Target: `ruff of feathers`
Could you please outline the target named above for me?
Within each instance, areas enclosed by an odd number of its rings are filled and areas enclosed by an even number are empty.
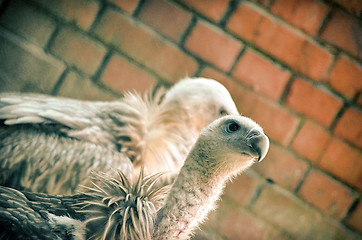
[[[84,222],[87,230],[87,239],[118,239],[122,240],[133,239],[151,239],[155,220],[157,212],[162,205],[169,188],[168,186],[160,187],[156,186],[155,184],[162,174],[159,173],[144,177],[143,168],[137,181],[133,186],[121,171],[118,171],[119,178],[108,177],[104,174],[96,174],[92,177],[93,187],[86,187],[87,191],[83,193],[87,199],[85,202],[75,204],[79,212],[87,216]]]

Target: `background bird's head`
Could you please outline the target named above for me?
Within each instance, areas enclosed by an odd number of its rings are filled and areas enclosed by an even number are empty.
[[[201,131],[198,142],[195,146],[200,156],[199,160],[201,165],[205,165],[205,169],[210,169],[210,171],[207,175],[215,173],[220,175],[231,176],[238,173],[252,165],[253,163],[262,161],[265,157],[269,148],[269,140],[259,125],[249,118],[238,115],[227,115],[216,120]]]
[[[181,107],[186,110],[185,112],[192,121],[194,126],[199,131],[214,120],[226,114],[239,114],[235,104],[228,90],[221,84],[215,80],[204,78],[185,78],[173,86],[167,93],[164,100],[165,105]]]

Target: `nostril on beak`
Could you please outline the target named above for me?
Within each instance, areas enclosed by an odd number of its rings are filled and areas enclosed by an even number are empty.
[[[252,137],[249,141],[249,142],[253,148],[258,154],[259,155],[258,159],[258,162],[261,162],[265,157],[268,151],[269,147],[269,141],[268,137],[264,134],[260,134],[260,135]]]

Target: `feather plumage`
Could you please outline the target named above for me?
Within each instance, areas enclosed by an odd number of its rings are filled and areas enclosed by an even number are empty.
[[[79,184],[87,185],[90,171],[101,171],[110,173],[112,168],[122,170],[126,176],[136,179],[141,165],[147,175],[162,171],[166,173],[162,179],[168,180],[173,176],[177,174],[187,154],[197,138],[201,129],[215,119],[219,117],[225,112],[234,114],[238,113],[235,105],[225,87],[214,80],[198,78],[200,79],[186,79],[181,81],[168,91],[162,90],[157,91],[153,97],[149,95],[141,96],[135,93],[126,93],[122,99],[111,102],[93,102],[30,94],[0,94],[0,118],[4,121],[0,128],[0,184],[26,190],[63,194],[74,192]]]
[[[155,184],[159,179],[160,173],[144,177],[142,170],[136,183],[132,184],[122,172],[117,171],[118,178],[99,173],[92,176],[92,187],[86,187],[83,193],[70,196],[51,195],[42,193],[21,192],[14,189],[0,186],[0,228],[2,229],[3,239],[12,239],[16,238],[31,239],[82,239],[118,239],[122,240],[133,239],[151,239],[157,211],[161,206],[168,190],[168,186],[159,187]]]
[[[213,122],[203,130],[198,140],[189,154],[176,180],[169,191],[166,187],[158,187],[155,182],[159,179],[160,174],[144,177],[142,170],[136,183],[132,184],[122,172],[118,172],[118,178],[97,174],[92,178],[93,187],[87,187],[84,193],[71,196],[59,196],[40,193],[28,193],[0,186],[0,228],[6,230],[1,233],[5,239],[21,237],[25,239],[152,239],[187,239],[192,232],[214,206],[221,193],[226,181],[254,163],[263,159],[268,151],[269,141],[259,126],[250,119],[239,116],[227,116]],[[230,128],[231,124],[236,124],[237,128]]]

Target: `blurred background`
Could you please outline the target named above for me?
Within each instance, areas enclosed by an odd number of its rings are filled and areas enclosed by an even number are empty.
[[[228,185],[217,209],[201,227],[193,239],[244,239],[248,240],[311,239],[362,239],[362,205],[361,201],[362,179],[362,67],[362,37],[361,22],[362,0],[267,0],[252,1],[222,0],[104,0],[0,0],[0,91],[36,92],[89,100],[110,100],[118,98],[124,91],[131,90],[143,92],[155,85],[171,85],[185,76],[201,76],[213,78],[224,84],[230,91],[241,113],[254,119],[264,128],[272,143],[268,157]]]

